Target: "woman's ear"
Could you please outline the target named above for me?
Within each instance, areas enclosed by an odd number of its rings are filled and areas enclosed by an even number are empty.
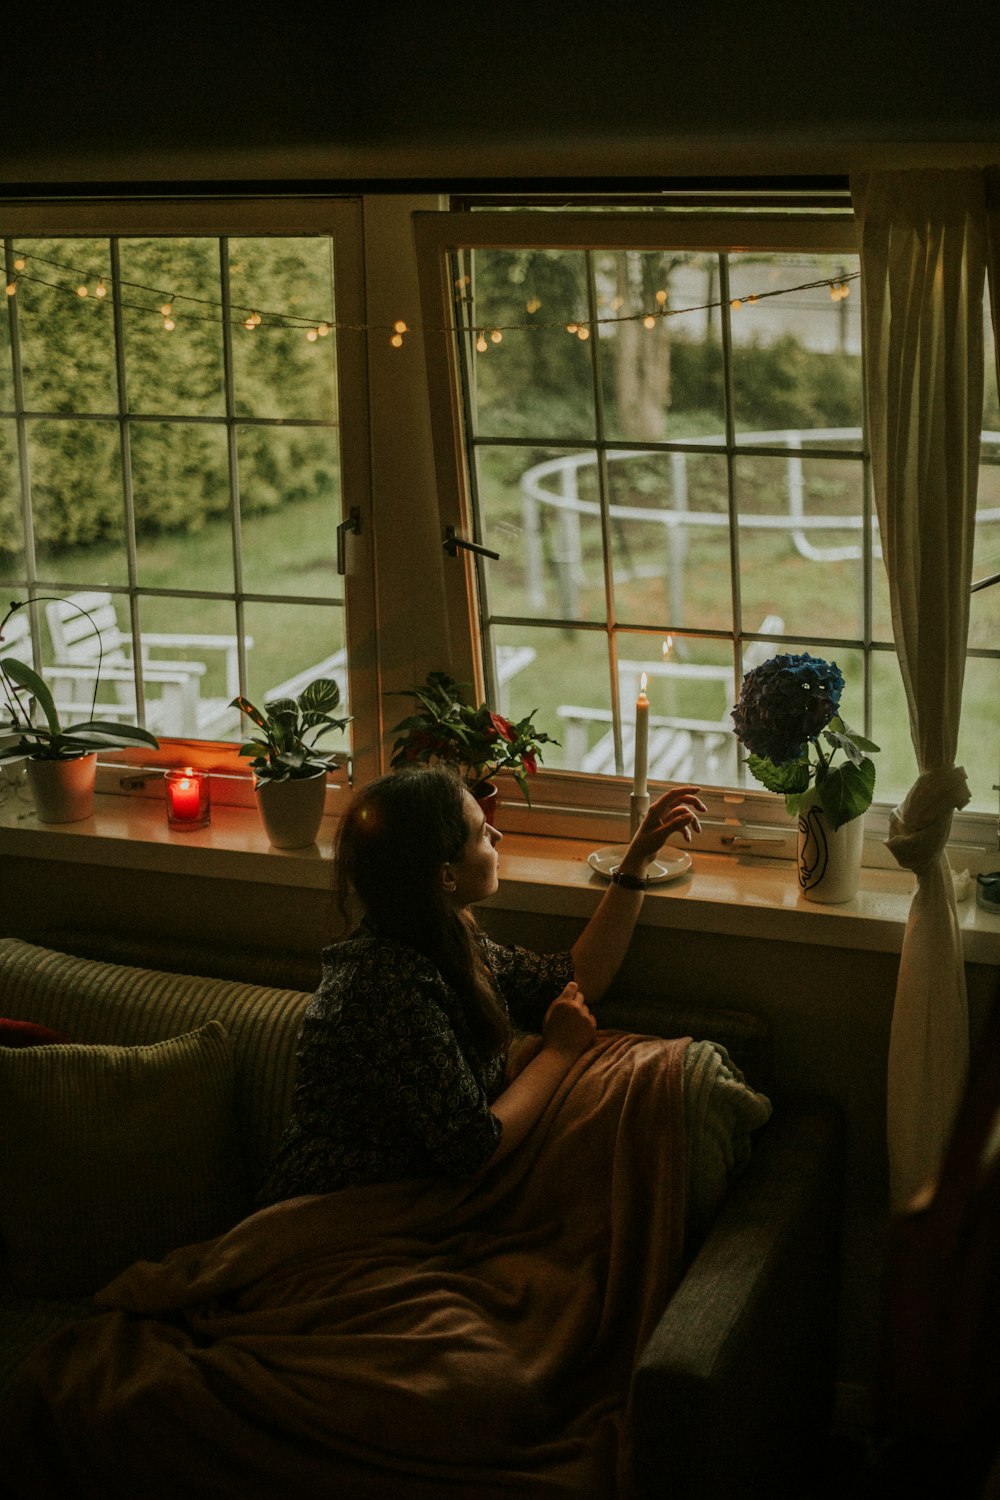
[[[441,869],[441,880],[442,886],[446,893],[453,894],[456,889],[456,880],[454,872],[450,864],[444,864]]]

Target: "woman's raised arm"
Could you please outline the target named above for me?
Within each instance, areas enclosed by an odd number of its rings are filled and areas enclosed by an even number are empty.
[[[604,894],[603,899],[572,950],[575,979],[591,1004],[596,1004],[603,996],[617,973],[631,940],[643,899],[644,887],[613,882]],[[697,813],[707,811],[696,786],[680,786],[672,788],[653,803],[632,839],[621,862],[620,873],[629,882],[644,882],[650,864],[670,835],[680,833],[689,842],[692,829],[701,830]]]

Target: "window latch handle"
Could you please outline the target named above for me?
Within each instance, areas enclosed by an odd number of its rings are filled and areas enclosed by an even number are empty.
[[[360,507],[354,506],[350,511],[348,516],[336,526],[336,566],[337,574],[343,577],[346,573],[346,552],[345,537],[347,533],[357,535],[361,533]]]
[[[453,527],[449,525],[445,529],[443,548],[450,557],[456,557],[459,548],[497,560],[501,559],[500,554],[482,545],[465,540],[457,536]]]

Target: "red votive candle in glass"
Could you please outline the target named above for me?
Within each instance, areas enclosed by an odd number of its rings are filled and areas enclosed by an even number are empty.
[[[190,768],[177,768],[165,772],[167,814],[168,826],[172,829],[187,831],[206,826],[210,821],[210,794],[208,773]]]

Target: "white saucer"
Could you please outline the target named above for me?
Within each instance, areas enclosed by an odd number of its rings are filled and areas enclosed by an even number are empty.
[[[675,879],[691,868],[692,862],[691,855],[683,851],[665,850],[650,865],[646,876],[650,883],[662,883]],[[588,864],[600,875],[609,879],[624,857],[627,846],[612,846],[593,851],[588,857]]]

